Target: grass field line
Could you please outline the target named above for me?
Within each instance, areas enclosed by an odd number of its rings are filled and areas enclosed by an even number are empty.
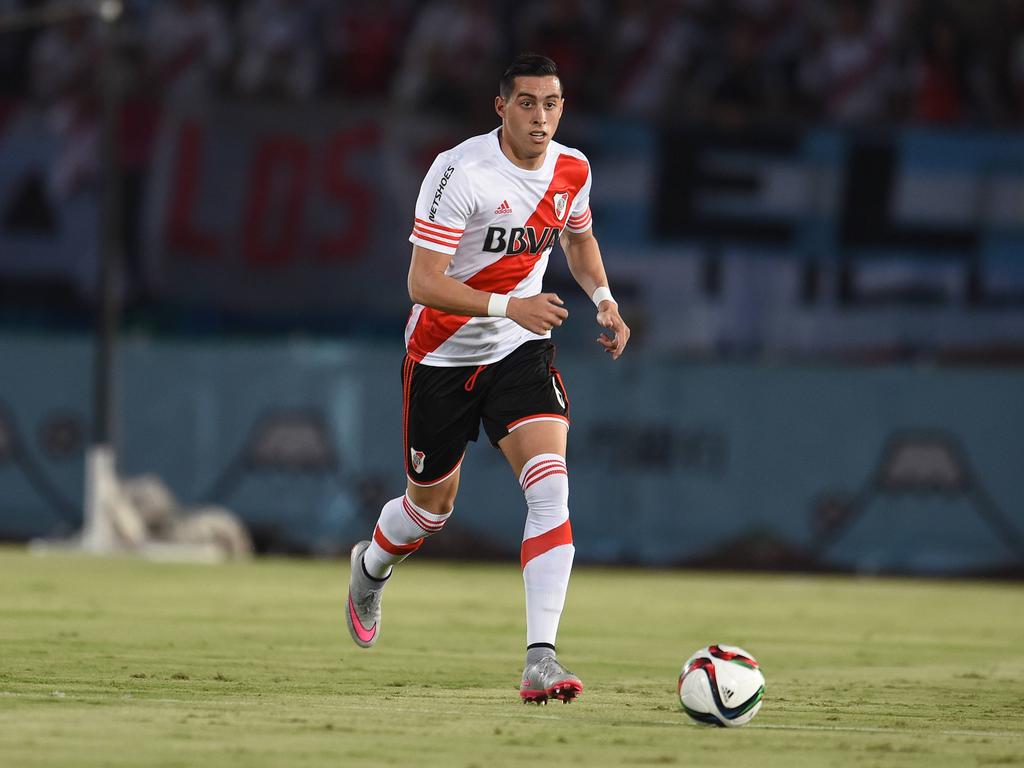
[[[746,727],[754,729],[764,729],[794,731],[808,731],[862,733],[903,735],[925,735],[979,737],[1002,737],[1021,736],[1020,732],[1010,731],[1000,731],[945,729],[936,730],[916,728],[892,728],[865,726],[800,725],[784,724],[752,724]],[[694,727],[705,727],[693,722]]]
[[[752,724],[744,727],[752,729],[821,732],[835,732],[898,735],[922,735],[976,737],[1004,737],[1021,736],[1020,732],[979,730],[910,728],[892,728],[864,726],[768,724]],[[573,722],[579,719],[571,716],[565,717],[555,714],[533,713],[529,712],[507,713],[503,712],[501,716],[514,718],[555,720]],[[704,729],[709,727],[691,721],[681,716],[678,720],[648,720],[635,723],[642,726],[659,725],[672,727],[687,726]],[[423,710],[390,706],[372,706],[365,703],[347,708],[354,710],[377,709],[381,711],[422,714]],[[429,713],[447,716],[464,717],[468,714],[463,710],[441,710],[432,708]]]
[[[998,737],[1021,737],[1021,732],[1005,730],[1000,731],[963,729],[893,728],[876,726],[808,725],[787,724],[755,723],[744,727],[749,729],[764,730],[848,733],[894,735],[922,735],[985,738]],[[426,714],[422,708],[377,705],[362,700],[359,704],[336,703],[340,709],[364,712],[368,710],[419,715]],[[517,719],[577,722],[579,718],[571,715],[566,717],[553,713],[524,711],[510,712],[502,711],[502,717]],[[47,699],[55,697],[70,700],[96,700],[96,695],[69,695],[56,690],[49,694],[21,692],[0,691],[0,696],[26,698]],[[158,704],[193,705],[200,703],[193,699],[134,697],[130,695],[119,695],[117,699]],[[676,727],[682,726],[707,729],[707,726],[692,722],[682,717],[676,720],[650,720],[638,722],[637,725]],[[438,709],[431,707],[428,714],[465,718],[469,713],[460,709]]]

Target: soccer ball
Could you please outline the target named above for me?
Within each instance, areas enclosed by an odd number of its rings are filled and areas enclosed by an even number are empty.
[[[725,727],[737,727],[749,723],[761,708],[765,690],[765,680],[756,660],[741,648],[723,645],[712,645],[698,650],[683,664],[678,683],[678,693],[683,710],[697,722]]]

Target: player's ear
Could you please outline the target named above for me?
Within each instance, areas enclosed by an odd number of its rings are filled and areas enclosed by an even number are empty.
[[[495,97],[495,110],[500,118],[504,119],[505,105],[505,101],[500,95]]]

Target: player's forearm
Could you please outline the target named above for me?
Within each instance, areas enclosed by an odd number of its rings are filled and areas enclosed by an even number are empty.
[[[569,239],[563,243],[570,272],[588,297],[592,296],[597,287],[608,286],[608,279],[604,268],[599,245],[595,237],[588,232],[586,237]]]
[[[409,273],[409,295],[413,302],[448,313],[467,316],[483,317],[488,315],[488,304],[491,294],[487,292],[477,290],[442,273],[417,274]]]

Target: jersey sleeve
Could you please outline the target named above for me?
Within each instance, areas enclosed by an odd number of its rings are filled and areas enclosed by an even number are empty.
[[[588,162],[586,179],[574,201],[567,222],[567,230],[577,234],[587,231],[592,225],[592,217],[590,207],[590,198],[592,175],[591,169]]]
[[[459,162],[445,153],[437,157],[424,179],[416,204],[414,224],[409,240],[413,244],[450,255],[454,255],[473,209],[472,187],[464,169],[459,167]]]

